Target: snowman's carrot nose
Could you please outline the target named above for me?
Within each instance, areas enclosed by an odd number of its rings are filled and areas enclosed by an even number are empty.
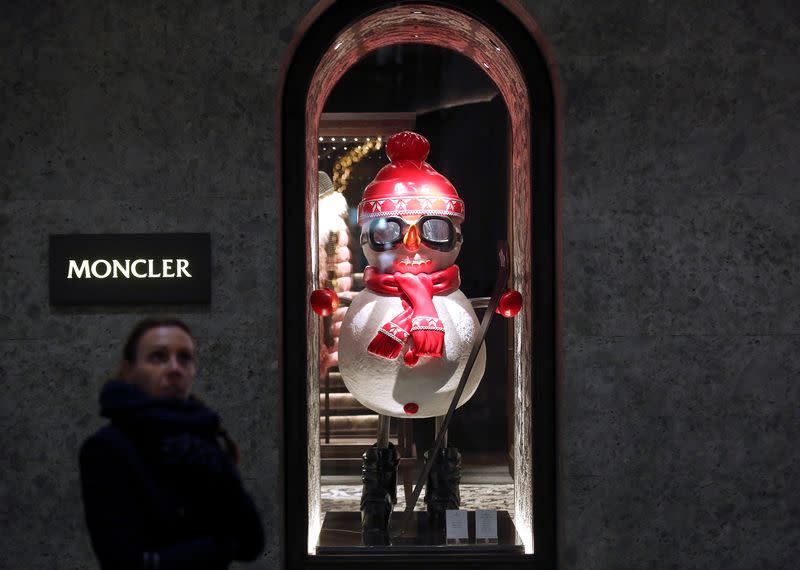
[[[404,246],[410,251],[415,251],[419,249],[420,243],[420,237],[416,225],[412,225],[408,230],[405,235],[403,239]]]

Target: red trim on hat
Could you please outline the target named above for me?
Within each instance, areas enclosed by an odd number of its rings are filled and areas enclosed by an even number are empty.
[[[431,195],[396,198],[385,198],[373,200],[363,200],[358,207],[358,223],[381,217],[423,215],[438,215],[457,218],[463,220],[465,216],[465,203],[459,198],[454,198]]]

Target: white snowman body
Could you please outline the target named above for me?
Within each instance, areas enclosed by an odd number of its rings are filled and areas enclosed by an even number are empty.
[[[465,213],[464,203],[450,182],[425,161],[429,150],[429,142],[419,134],[403,131],[389,138],[386,152],[391,162],[382,168],[366,188],[358,208],[358,222],[361,227],[361,246],[369,266],[364,275],[366,288],[355,296],[345,315],[340,331],[338,355],[340,369],[345,385],[357,400],[370,409],[386,416],[424,418],[446,415],[478,335],[479,323],[470,302],[459,289],[460,276],[453,269],[463,241],[461,226]],[[413,323],[410,337],[388,334],[395,343],[405,343],[396,358],[386,357],[400,348],[384,338],[379,339],[381,327],[397,318],[405,309],[400,294],[406,295],[412,317],[437,318],[441,323],[428,323],[421,340],[421,349],[415,345]],[[462,406],[475,393],[485,369],[485,346],[481,346],[459,401]],[[427,274],[414,284],[412,277]],[[374,339],[376,346],[369,348]]]
[[[368,352],[367,347],[381,326],[403,311],[400,297],[382,295],[366,289],[356,295],[346,313],[341,329],[339,341],[339,365],[346,387],[360,403],[377,413],[395,417],[422,418],[446,415],[478,333],[479,322],[470,302],[460,290],[444,295],[434,295],[433,300],[437,313],[445,328],[444,349],[441,357],[421,357],[414,366],[408,366],[403,359],[403,350],[396,359],[387,359]],[[486,350],[483,344],[476,358],[458,405],[466,403],[476,391],[485,370]]]

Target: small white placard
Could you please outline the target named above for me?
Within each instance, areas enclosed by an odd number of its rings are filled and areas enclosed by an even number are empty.
[[[468,539],[468,518],[466,510],[446,510],[446,538],[449,540],[453,540]]]
[[[498,538],[497,523],[497,510],[476,510],[475,514],[476,532],[476,540],[495,540]]]

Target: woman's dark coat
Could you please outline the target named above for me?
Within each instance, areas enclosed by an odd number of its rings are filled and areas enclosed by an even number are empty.
[[[231,560],[254,560],[264,548],[264,536],[260,517],[251,499],[243,488],[236,469],[217,442],[219,417],[198,401],[152,398],[132,384],[116,380],[107,383],[100,395],[101,414],[112,422],[87,439],[80,451],[81,478],[86,518],[95,552],[104,570],[217,570],[227,568]]]

